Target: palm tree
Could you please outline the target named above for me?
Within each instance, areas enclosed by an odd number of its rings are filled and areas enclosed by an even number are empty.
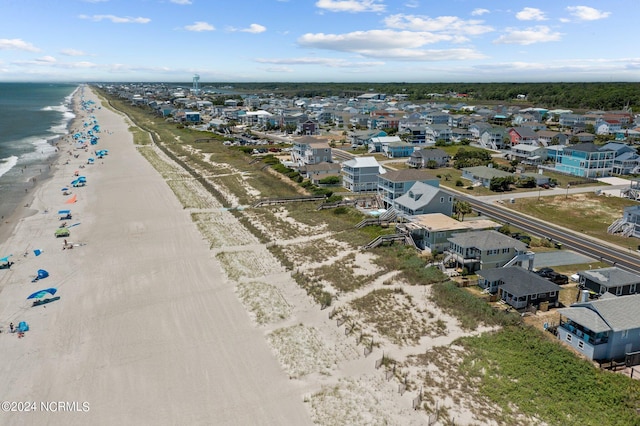
[[[465,215],[472,213],[472,208],[469,202],[456,200],[453,206],[454,213],[455,213],[458,219],[458,220],[463,221]]]

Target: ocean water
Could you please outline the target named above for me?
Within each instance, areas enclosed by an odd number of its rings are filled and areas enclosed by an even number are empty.
[[[53,156],[57,155],[53,141],[69,132],[68,127],[71,120],[75,117],[71,108],[71,98],[78,85],[50,83],[0,83],[0,215],[3,219],[13,212],[40,176],[47,175]]]

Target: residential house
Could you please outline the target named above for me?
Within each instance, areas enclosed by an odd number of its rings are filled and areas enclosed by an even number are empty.
[[[410,157],[416,147],[413,144],[400,141],[394,142],[388,142],[382,143],[382,152],[386,157],[391,158],[395,158]]]
[[[527,249],[527,245],[520,241],[493,230],[477,231],[455,234],[448,240],[450,244],[446,260],[454,261],[460,268],[466,268],[471,273],[481,270],[515,265],[520,266],[525,262],[528,269],[532,269],[535,254]]]
[[[425,114],[425,123],[428,125],[440,124],[444,124],[448,125],[449,121],[449,114],[441,111],[430,111]]]
[[[406,129],[405,134],[407,134],[407,141],[413,144],[420,145],[426,145],[426,129],[425,125],[419,126],[414,125]]]
[[[397,197],[393,202],[393,208],[401,212],[405,215],[411,216],[435,213],[440,213],[451,217],[453,209],[453,195],[429,184],[418,181],[413,184],[406,193]]]
[[[489,219],[475,218],[472,220],[459,221],[449,215],[441,213],[426,213],[410,217],[410,222],[404,225],[410,233],[415,243],[420,249],[432,252],[443,252],[449,248],[450,244],[448,239],[454,234],[472,231],[488,230],[492,229],[497,231],[502,225]],[[397,208],[402,211],[402,206]]]
[[[540,164],[544,162],[547,158],[547,154],[545,146],[530,145],[524,144],[518,144],[513,146],[512,145],[509,155],[511,159],[515,159],[527,164]]]
[[[394,200],[407,193],[412,186],[417,182],[421,182],[429,185],[433,187],[439,187],[439,179],[427,170],[405,169],[401,170],[396,170],[388,171],[378,177],[378,191],[386,208],[393,206]]]
[[[350,141],[353,146],[368,145],[371,139],[377,137],[382,137],[387,136],[386,132],[379,130],[355,130],[349,134]]]
[[[358,192],[377,191],[378,187],[378,176],[387,172],[377,161],[374,157],[356,157],[342,163],[342,175],[343,187],[353,192]]]
[[[428,148],[424,149],[415,149],[407,162],[407,166],[414,168],[431,168],[432,166],[439,167],[445,167],[451,159],[450,155],[441,149],[439,148]]]
[[[595,131],[597,135],[609,135],[614,134],[622,130],[622,124],[617,120],[607,120],[601,119],[603,120],[598,120],[595,127]]]
[[[291,159],[293,163],[299,166],[318,164],[324,162],[332,162],[332,150],[326,141],[309,136],[305,136],[294,141],[291,151]]]
[[[605,361],[624,358],[626,354],[640,351],[640,294],[617,297],[607,297],[597,300],[583,300],[566,308],[559,309],[560,321],[557,330],[558,339],[571,347],[591,360]]]
[[[319,125],[317,121],[309,119],[303,121],[298,123],[296,127],[296,133],[302,135],[318,135]]]
[[[509,136],[511,146],[520,144],[537,145],[538,137],[536,132],[529,127],[512,127],[507,132]]]
[[[576,114],[568,112],[569,113],[563,113],[559,115],[558,120],[559,125],[564,127],[571,128],[575,128],[578,124],[583,126],[586,120],[585,116],[580,114]]]
[[[505,171],[496,169],[491,167],[483,166],[477,166],[475,167],[462,168],[462,178],[471,181],[473,185],[481,185],[488,188],[490,187],[491,180],[494,178],[501,178],[510,177],[514,174]]]
[[[566,145],[568,142],[568,137],[566,133],[556,131],[546,130],[541,130],[536,133],[537,139],[539,144],[543,146],[556,145]]]
[[[479,286],[491,293],[498,293],[501,300],[505,302],[516,309],[521,309],[532,305],[539,308],[541,304],[557,307],[561,287],[542,277],[534,272],[518,266],[508,266],[510,267],[485,269],[477,272]]]
[[[471,133],[468,129],[464,128],[452,128],[451,131],[451,136],[452,142],[457,143],[467,140],[468,141],[470,141],[473,137]]]
[[[563,147],[555,153],[555,169],[561,172],[582,177],[593,178],[610,176],[613,169],[613,162],[615,155],[614,151],[602,151],[597,145],[590,143],[583,143],[575,145]]]
[[[401,138],[398,136],[388,136],[384,135],[386,136],[381,136],[371,137],[366,143],[369,153],[378,153],[382,152],[383,144],[402,142]]]
[[[588,290],[593,294],[601,295],[608,293],[618,296],[640,293],[640,276],[616,267],[605,268],[586,270],[578,272],[580,288]]]
[[[623,175],[636,173],[637,170],[640,171],[639,167],[640,165],[640,157],[635,148],[623,143],[615,142],[610,142],[601,147],[600,150],[605,151],[614,151],[615,155],[612,172],[614,174],[619,174]]]
[[[425,144],[433,146],[437,141],[442,141],[448,144],[452,142],[452,132],[450,127],[446,124],[427,124],[425,127]]]
[[[327,177],[334,176],[341,177],[341,166],[339,163],[327,162],[322,162],[317,164],[311,164],[300,167],[299,171],[304,177],[308,179],[312,182],[316,184],[321,180]]]
[[[504,141],[508,140],[508,134],[505,128],[497,126],[493,127],[485,128],[482,132],[480,136],[478,141],[481,146],[485,148],[490,149],[497,150],[502,149],[508,144]]]

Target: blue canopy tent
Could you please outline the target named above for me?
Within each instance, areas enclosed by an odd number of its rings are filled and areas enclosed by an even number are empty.
[[[10,268],[13,263],[9,261],[9,257],[10,257],[13,255],[11,254],[0,259],[0,269],[10,269]]]
[[[37,276],[31,281],[34,282],[38,281],[41,279],[47,278],[49,275],[49,274],[46,270],[40,269],[37,272]]]
[[[27,299],[39,299],[45,297],[49,295],[53,295],[57,292],[57,288],[50,288],[46,289],[40,290],[34,293],[27,297]]]
[[[58,213],[59,217],[60,215],[60,220],[67,220],[72,218],[71,211],[69,210],[59,210]]]
[[[55,288],[49,288],[47,289],[40,290],[30,295],[27,300],[31,299],[34,300],[32,305],[33,307],[46,304],[61,299],[58,296],[54,297],[48,297],[56,295],[57,289]]]
[[[36,256],[40,256],[38,255],[42,254],[43,250],[39,249],[35,249],[33,250],[35,255]]]

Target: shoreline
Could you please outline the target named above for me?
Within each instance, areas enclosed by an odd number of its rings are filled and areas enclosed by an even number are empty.
[[[0,206],[0,242],[4,242],[10,237],[21,220],[38,212],[30,208],[34,198],[33,193],[35,192],[55,175],[60,165],[62,153],[58,145],[68,141],[73,129],[82,128],[81,107],[77,94],[81,92],[81,85],[74,89],[70,95],[69,107],[74,116],[66,125],[66,133],[52,136],[45,138],[46,142],[58,150],[40,161],[24,167],[28,177],[20,182],[6,183],[13,189],[7,189],[5,196],[11,199],[9,203],[3,202]],[[47,166],[46,171],[42,171],[43,166]]]

